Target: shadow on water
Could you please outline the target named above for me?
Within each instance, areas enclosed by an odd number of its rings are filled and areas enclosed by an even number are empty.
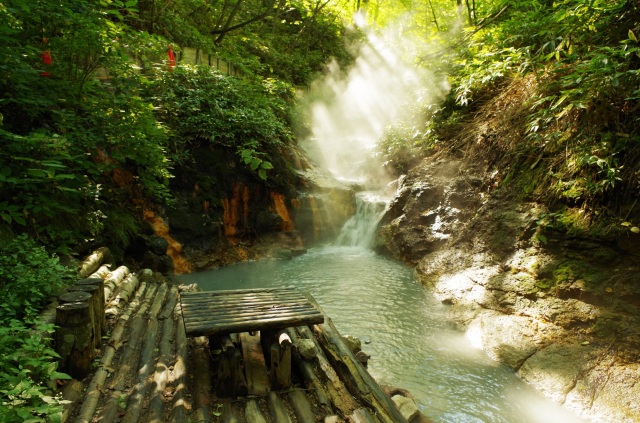
[[[427,290],[414,279],[412,269],[364,248],[328,246],[310,250],[306,255],[285,261],[274,260],[239,264],[216,270],[180,276],[179,280],[184,283],[198,283],[203,290],[212,290],[281,287],[291,287],[310,292],[335,323],[341,333],[357,336],[363,341],[363,350],[372,356],[368,370],[380,383],[398,386],[409,390],[424,413],[438,422],[464,423],[469,422],[502,423],[570,423],[583,421],[547,400],[516,377],[512,371],[494,362],[480,351],[473,348],[464,335],[450,327],[445,316],[446,307],[436,301]]]

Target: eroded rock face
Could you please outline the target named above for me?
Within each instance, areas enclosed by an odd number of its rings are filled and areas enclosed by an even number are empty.
[[[547,211],[542,205],[531,202],[519,202],[507,193],[494,191],[491,176],[461,162],[440,160],[431,163],[426,161],[401,179],[397,194],[381,224],[377,240],[378,250],[415,265],[418,277],[441,302],[450,305],[451,315],[467,333],[474,344],[495,359],[515,369],[523,379],[554,400],[597,422],[640,422],[640,405],[628,398],[640,396],[640,286],[637,282],[639,267],[621,248],[635,244],[627,239],[623,245],[612,245],[584,239],[574,239],[549,231],[543,233],[538,223]]]

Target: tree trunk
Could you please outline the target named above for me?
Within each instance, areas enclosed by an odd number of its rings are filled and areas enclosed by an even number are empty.
[[[92,311],[89,303],[85,302],[68,302],[62,304],[57,307],[55,324],[58,328],[55,334],[55,340],[56,352],[61,356],[60,363],[60,370],[77,379],[82,379],[89,374],[91,362],[94,357],[94,348],[92,315]],[[90,298],[90,294],[81,292],[82,296],[72,295],[74,297]]]

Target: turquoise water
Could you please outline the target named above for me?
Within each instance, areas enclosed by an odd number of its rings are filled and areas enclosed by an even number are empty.
[[[489,359],[483,352],[473,348],[464,335],[450,327],[446,317],[446,307],[435,300],[428,291],[415,280],[409,267],[379,255],[366,248],[328,246],[309,250],[308,254],[289,260],[275,260],[238,264],[216,270],[179,276],[181,283],[197,282],[203,290],[213,290],[276,287],[293,287],[310,292],[334,322],[340,333],[354,335],[363,340],[363,350],[372,356],[368,370],[379,382],[409,389],[423,413],[437,422],[460,423],[575,423],[584,421],[545,399],[523,382],[510,370]]]

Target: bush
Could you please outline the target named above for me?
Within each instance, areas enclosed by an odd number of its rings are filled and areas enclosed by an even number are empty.
[[[70,379],[67,375],[57,372],[57,355],[50,345],[50,335],[55,331],[52,324],[36,324],[31,327],[46,300],[55,295],[72,280],[73,270],[61,265],[58,258],[50,255],[32,239],[24,234],[0,247],[0,422],[33,422],[56,421],[63,403],[59,395],[54,395],[54,381],[61,379]]]

